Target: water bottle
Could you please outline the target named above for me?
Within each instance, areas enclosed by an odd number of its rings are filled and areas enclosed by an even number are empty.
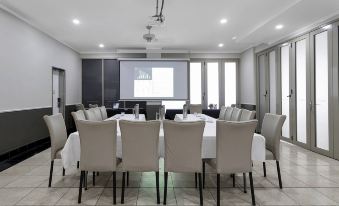
[[[188,109],[186,104],[184,104],[183,107],[183,118],[186,119],[187,117],[187,109]]]
[[[139,119],[139,104],[136,104],[134,108],[135,112],[135,119]]]

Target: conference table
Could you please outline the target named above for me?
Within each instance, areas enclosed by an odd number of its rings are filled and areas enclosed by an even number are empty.
[[[203,136],[202,151],[201,158],[216,158],[216,123],[217,119],[208,116],[203,114],[190,114],[184,119],[182,114],[176,114],[174,121],[181,122],[204,121],[206,122]],[[62,151],[61,152],[62,164],[65,169],[75,166],[80,159],[80,140],[78,131],[70,134]],[[145,115],[140,114],[137,120],[133,114],[118,114],[106,119],[109,120],[117,120],[118,124],[117,129],[117,157],[122,157],[122,151],[121,134],[119,124],[119,120],[138,121],[146,121]],[[252,161],[265,161],[265,154],[266,150],[265,145],[265,139],[262,135],[254,133],[252,145]],[[164,157],[164,132],[162,126],[159,133],[159,153],[160,157]]]

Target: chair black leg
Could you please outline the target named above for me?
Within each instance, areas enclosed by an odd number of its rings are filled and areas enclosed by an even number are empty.
[[[63,168],[63,172],[62,175],[65,176],[65,168]]]
[[[157,204],[160,204],[160,198],[159,183],[159,172],[157,172],[159,171],[155,172],[156,176],[156,185],[157,199]]]
[[[52,160],[50,166],[50,171],[49,182],[48,187],[51,187],[52,179],[53,172],[54,160]]]
[[[121,199],[121,204],[124,204],[124,197],[125,183],[125,172],[123,172],[122,183]]]
[[[264,177],[266,177],[266,165],[264,161],[263,163],[263,167]]]
[[[129,187],[129,172],[127,170],[127,187]]]
[[[80,180],[79,188],[78,201],[79,205],[81,202],[82,191],[84,176],[84,171],[81,171]]]
[[[203,195],[202,184],[202,180],[201,173],[198,173],[199,180],[199,184],[200,198],[200,205],[202,206],[203,204]]]
[[[77,161],[77,169],[79,169],[80,163],[81,162]]]
[[[247,193],[247,189],[246,180],[246,173],[243,173],[243,179],[244,189],[244,193]]]
[[[95,172],[91,173],[93,174],[93,186],[95,186]]]
[[[252,172],[249,172],[250,185],[251,189],[252,204],[254,206],[256,205],[255,200],[254,190],[253,183]]]
[[[276,161],[277,170],[279,182],[279,186],[281,190],[282,188],[282,183],[280,169],[279,161]]]
[[[205,188],[205,168],[206,166],[204,160],[203,163],[203,169],[202,167],[203,171],[203,188]]]
[[[233,183],[233,187],[235,187],[235,174],[232,174]]]
[[[197,173],[195,173],[195,188],[197,188],[197,183],[198,185],[197,180]]]
[[[113,172],[113,203],[115,206],[116,202],[116,172]]]
[[[88,171],[85,172],[85,178],[84,176],[85,181],[84,179],[85,186],[85,190],[88,190],[88,186],[87,188],[88,184],[87,186],[88,180]]]
[[[220,206],[220,174],[217,174],[217,206]]]
[[[96,175],[99,176],[99,172],[97,172]]]
[[[166,205],[167,193],[167,186],[168,176],[168,172],[165,172],[164,175],[164,195],[163,199],[164,197],[163,204]]]

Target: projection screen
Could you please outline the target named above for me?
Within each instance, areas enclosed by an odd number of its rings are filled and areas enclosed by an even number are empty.
[[[181,61],[175,60],[171,61],[167,60],[120,60],[120,99],[123,100],[188,100],[188,62],[183,60]]]

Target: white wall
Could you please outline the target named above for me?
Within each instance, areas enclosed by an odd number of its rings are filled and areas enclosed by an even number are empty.
[[[79,54],[71,49],[34,28],[23,21],[5,11],[0,8],[0,26],[1,30],[0,35],[0,112],[5,111],[28,109],[33,108],[52,107],[52,66],[64,69],[66,70],[66,105],[80,103],[81,101],[81,60]]]
[[[251,48],[242,53],[240,56],[240,103],[243,104],[249,104],[256,105],[256,76],[255,55],[254,50],[255,49]]]

